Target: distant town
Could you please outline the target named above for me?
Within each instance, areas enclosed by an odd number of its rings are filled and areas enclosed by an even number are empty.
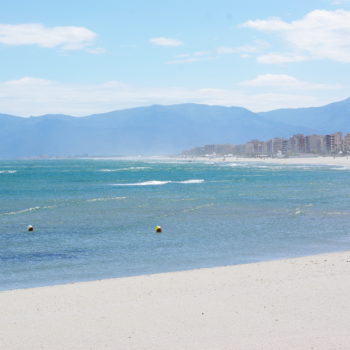
[[[324,135],[310,135],[298,134],[294,135],[288,139],[276,137],[266,141],[262,141],[254,139],[244,144],[235,145],[233,144],[211,144],[195,148],[182,152],[182,156],[203,156],[207,157],[214,156],[233,156],[256,157],[284,157],[306,155],[328,155],[341,156],[350,154],[350,132],[343,137],[343,132],[336,132],[336,133]]]

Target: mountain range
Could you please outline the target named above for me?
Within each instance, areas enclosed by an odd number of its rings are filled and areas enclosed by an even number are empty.
[[[255,113],[240,107],[213,106],[194,104],[183,104],[167,106],[157,105],[115,111],[102,114],[96,114],[84,117],[76,117],[65,115],[47,115],[26,118],[0,114],[0,158],[7,159],[46,156],[76,156],[80,155],[99,156],[128,155],[163,155],[176,154],[186,149],[207,144],[235,144],[244,143],[252,139],[266,140],[273,137],[289,137],[295,133],[314,134],[325,134],[339,131],[350,132],[350,98],[321,107],[273,110],[269,112]]]

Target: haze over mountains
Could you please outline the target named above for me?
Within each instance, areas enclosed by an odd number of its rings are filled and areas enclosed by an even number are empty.
[[[255,138],[266,140],[273,137],[288,137],[297,133],[310,134],[314,133],[323,134],[339,131],[350,132],[350,99],[315,108],[283,109],[260,113],[254,113],[244,108],[186,104],[167,106],[158,105],[115,111],[108,113],[91,115],[86,117],[75,117],[64,115],[48,115],[26,118],[0,114],[0,158],[6,159],[44,156],[75,156],[79,155],[100,156],[127,155],[163,155],[176,154],[186,149],[207,144],[243,143]]]

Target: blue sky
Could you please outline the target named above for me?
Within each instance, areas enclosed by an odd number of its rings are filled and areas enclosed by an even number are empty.
[[[237,1],[216,0],[138,1],[85,0],[65,1],[14,1],[1,1],[0,24],[0,113],[26,116],[53,113],[61,113],[79,116],[125,108],[155,104],[198,103],[245,107],[254,111],[263,111],[286,107],[300,107],[317,106],[350,97],[350,0]]]

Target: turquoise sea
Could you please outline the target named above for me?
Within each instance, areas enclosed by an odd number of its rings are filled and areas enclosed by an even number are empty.
[[[0,290],[12,289],[134,275],[245,263],[350,249],[350,168],[330,166],[290,166],[235,163],[206,163],[144,160],[138,161],[92,159],[88,160],[42,160],[0,161]],[[155,225],[161,225],[164,231],[158,235],[154,230]],[[26,225],[34,225],[34,232],[28,232]]]

